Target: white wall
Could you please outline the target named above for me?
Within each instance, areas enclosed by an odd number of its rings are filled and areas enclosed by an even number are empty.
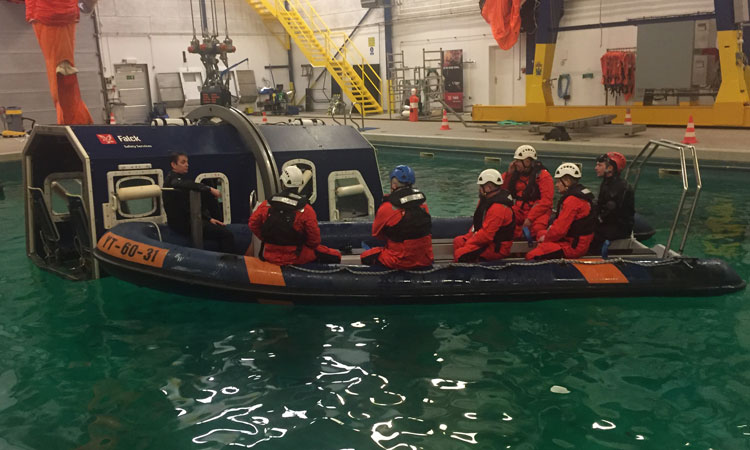
[[[571,78],[569,92],[571,97],[567,105],[604,105],[606,101],[606,94],[602,84],[602,72],[600,58],[609,48],[635,48],[637,35],[636,26],[601,29],[572,31],[559,33],[556,48],[552,74],[553,79],[557,78],[561,74],[569,74]],[[555,104],[560,105],[564,104],[564,100],[558,97],[557,82],[553,81],[552,92]],[[608,104],[624,104],[623,96],[618,97],[616,102],[614,97],[610,96]],[[586,73],[594,73],[594,78],[582,78]]]
[[[560,32],[558,36],[552,73],[553,79],[564,73],[571,74],[570,95],[569,105],[604,105],[606,101],[606,94],[601,83],[602,75],[600,58],[610,48],[635,48],[637,40],[637,28],[633,26]],[[565,11],[560,26],[564,27],[623,21],[638,18],[713,12],[714,8],[713,0],[633,0],[626,2],[607,0],[566,0],[564,5]],[[557,96],[557,83],[553,82],[552,91],[555,104],[562,105],[565,101]],[[611,96],[608,100],[609,104],[625,104],[624,97],[620,96],[616,99]],[[583,79],[582,74],[593,73],[595,77]]]
[[[113,65],[134,57],[138,63],[148,63],[152,101],[158,101],[155,78],[156,73],[177,71],[181,68],[202,68],[199,55],[186,53],[193,34],[189,0],[99,0],[97,11],[100,27],[103,65],[106,77],[114,75]],[[249,62],[244,63],[237,68],[254,70],[258,86],[262,85],[264,78],[270,81],[270,72],[263,66],[287,64],[286,52],[276,38],[271,36],[254,10],[243,0],[226,0],[229,34],[237,48],[236,53],[230,54],[229,61],[230,65],[249,57]],[[218,2],[219,37],[224,38],[225,26],[222,2]],[[276,82],[288,84],[287,71],[275,70],[274,77]],[[197,0],[193,0],[197,32],[200,40],[200,29]],[[187,63],[183,62],[183,52],[186,54]]]
[[[481,16],[476,0],[393,0],[393,51],[404,51],[406,66],[422,65],[422,49],[437,50],[463,49],[465,64],[464,72],[466,104],[493,104],[494,76],[499,75],[508,91],[499,98],[512,99],[512,104],[523,104],[525,100],[525,49],[520,43],[510,50],[512,54],[497,65],[491,55],[496,45],[489,26]],[[186,0],[100,0],[98,10],[102,34],[102,50],[106,76],[111,76],[113,65],[131,57],[149,65],[153,99],[157,99],[153,79],[155,72],[173,72],[182,67],[201,67],[198,56],[188,54],[188,63],[182,63],[182,53],[189,44],[193,32]],[[571,105],[605,104],[605,92],[601,85],[600,57],[609,48],[634,47],[636,43],[636,27],[625,27],[563,32],[559,33],[553,69],[553,78],[562,73],[571,74]],[[649,16],[661,16],[713,11],[713,0],[632,0],[628,2],[609,0],[565,0],[565,14],[560,25],[564,27],[618,21]],[[240,67],[254,69],[259,86],[271,78],[265,65],[287,65],[287,53],[275,38],[271,36],[251,7],[243,0],[226,0],[229,14],[229,31],[239,51],[229,59],[233,63],[249,56],[250,62]],[[369,62],[381,64],[381,77],[385,79],[386,62],[383,9],[375,9],[351,38]],[[366,12],[358,0],[309,0],[331,30],[349,34]],[[308,63],[302,53],[293,44],[293,68],[297,98],[301,99],[308,80],[302,77],[301,65]],[[288,85],[287,70],[274,70],[275,83]],[[369,55],[368,37],[375,37],[374,55]],[[219,12],[220,29],[223,36],[223,13]],[[594,73],[594,79],[581,78],[584,73]],[[325,84],[330,97],[330,76]],[[553,83],[553,95],[558,103],[556,87]],[[326,109],[326,104],[318,104],[316,109]],[[326,99],[319,92],[315,98]],[[315,77],[322,70],[316,68]]]
[[[525,53],[518,44],[509,51],[514,55],[504,60],[513,61],[513,66],[493,68],[490,48],[496,45],[489,26],[480,15],[476,0],[394,0],[394,51],[404,51],[408,66],[421,64],[421,49],[464,49],[464,59],[477,61],[464,67],[466,102],[470,104],[493,104],[492,85],[495,75],[515,80],[505,86],[510,92],[502,98],[513,98],[512,104],[525,104],[525,79],[518,80],[520,71],[525,68]],[[570,105],[604,105],[605,92],[601,84],[601,72],[600,57],[610,48],[635,47],[637,34],[635,26],[563,32],[558,34],[552,78],[562,73],[571,74]],[[609,0],[565,0],[565,13],[560,23],[561,27],[621,21],[638,18],[710,12],[714,9],[713,0],[632,0],[628,2]],[[563,104],[564,100],[557,98],[557,82],[552,87],[556,104]],[[584,73],[594,73],[594,78],[581,78]],[[610,98],[608,103],[613,104],[614,99]],[[522,34],[518,40],[525,40]]]

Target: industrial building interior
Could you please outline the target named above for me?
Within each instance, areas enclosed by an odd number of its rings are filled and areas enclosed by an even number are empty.
[[[750,199],[744,177],[750,175],[750,36],[750,0],[16,0],[0,0],[0,276],[0,450],[367,449],[750,449],[750,291]],[[40,5],[46,18],[66,7],[67,23],[44,23],[28,11]]]
[[[342,123],[352,119],[372,142],[406,140],[419,135],[449,146],[455,141],[490,149],[499,142],[543,141],[542,133],[528,133],[564,124],[572,134],[571,146],[604,145],[637,150],[648,137],[681,139],[691,118],[701,144],[715,160],[747,162],[743,150],[750,121],[750,77],[747,64],[750,44],[741,38],[748,19],[748,2],[723,0],[635,1],[615,4],[596,0],[529,0],[522,2],[519,34],[500,48],[476,1],[408,0],[213,0],[166,0],[155,2],[132,0],[101,0],[81,14],[76,37],[76,63],[81,94],[96,123],[138,124],[161,118],[180,118],[201,104],[201,89],[209,77],[195,43],[207,37],[230,43],[233,51],[225,54],[216,72],[229,89],[228,102],[260,122],[263,113],[274,122],[313,116]],[[6,139],[0,140],[0,158],[17,160],[31,125],[56,123],[43,62],[32,27],[25,21],[22,1],[0,1],[0,28],[7,44],[0,50],[6,63],[0,69],[0,102]],[[403,113],[412,87],[418,89],[420,122],[408,122]],[[447,108],[450,132],[434,124]],[[541,149],[553,151],[566,143],[540,142]],[[622,133],[627,112],[633,125]]]

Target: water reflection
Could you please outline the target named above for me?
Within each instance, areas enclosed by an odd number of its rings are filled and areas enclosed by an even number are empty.
[[[233,445],[251,447],[273,439],[298,440],[326,421],[367,436],[370,443],[381,448],[439,448],[445,440],[471,445],[491,442],[487,431],[489,422],[506,423],[513,419],[507,413],[493,412],[492,418],[472,407],[473,401],[462,403],[472,382],[437,376],[446,367],[433,356],[445,352],[445,343],[435,337],[445,335],[440,326],[379,317],[343,322],[324,321],[306,316],[306,338],[308,345],[313,334],[318,336],[317,352],[292,350],[295,334],[292,328],[262,327],[229,335],[211,344],[212,350],[200,353],[212,369],[208,372],[180,382],[172,380],[163,387],[163,393],[174,405],[179,420],[193,430],[192,443],[208,445]],[[317,333],[311,331],[311,321],[317,322]],[[278,388],[282,381],[284,386],[284,396]]]
[[[196,300],[138,288],[111,278],[85,283],[68,283],[35,268],[25,257],[21,188],[11,185],[6,202],[0,202],[0,247],[6,252],[1,264],[0,362],[0,448],[105,450],[124,449],[322,448],[339,449],[421,448],[428,449],[670,448],[733,449],[748,448],[750,433],[746,412],[750,396],[750,316],[748,292],[708,299],[593,299],[514,304],[393,307],[363,305],[349,308],[285,308]],[[688,252],[729,257],[743,277],[750,277],[750,202],[741,188],[745,174],[705,171],[706,186],[689,243]],[[443,214],[473,211],[476,186],[462,180],[485,164],[480,158],[449,162],[453,184],[430,185],[430,206]],[[638,196],[638,207],[652,214],[663,238],[673,214],[657,189],[653,197]],[[569,391],[565,396],[550,391],[554,385]],[[654,175],[644,174],[645,187]]]

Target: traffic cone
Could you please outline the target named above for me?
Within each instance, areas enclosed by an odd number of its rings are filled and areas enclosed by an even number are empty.
[[[698,143],[695,132],[695,127],[692,115],[690,115],[685,134],[682,143],[687,144],[694,144]]]
[[[263,118],[262,116],[262,123],[267,123],[268,121],[266,114],[266,113],[264,110],[262,113]]]
[[[631,126],[633,125],[631,113],[630,108],[628,108],[627,107],[624,121],[624,125],[627,126]]]
[[[441,124],[440,130],[450,130],[449,123],[448,125],[447,113],[445,109],[443,109],[442,126]]]
[[[111,110],[109,118],[109,124],[112,125],[116,124],[116,122],[115,117],[113,112]]]

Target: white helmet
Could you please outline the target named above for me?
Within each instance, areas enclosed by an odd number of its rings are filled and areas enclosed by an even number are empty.
[[[576,164],[568,162],[563,162],[556,170],[554,176],[555,179],[561,178],[563,176],[568,175],[574,178],[578,179],[582,176],[580,168]]]
[[[294,165],[290,165],[283,169],[280,178],[281,183],[284,188],[297,188],[301,187],[304,183],[303,177],[303,173],[301,169]]]
[[[537,160],[537,153],[534,147],[525,143],[524,145],[519,146],[516,150],[514,154],[514,159],[520,160],[524,160],[527,158],[532,158],[533,160]]]
[[[501,175],[499,171],[495,169],[486,169],[479,174],[477,181],[477,185],[483,185],[490,182],[498,186],[500,186],[504,183]]]

